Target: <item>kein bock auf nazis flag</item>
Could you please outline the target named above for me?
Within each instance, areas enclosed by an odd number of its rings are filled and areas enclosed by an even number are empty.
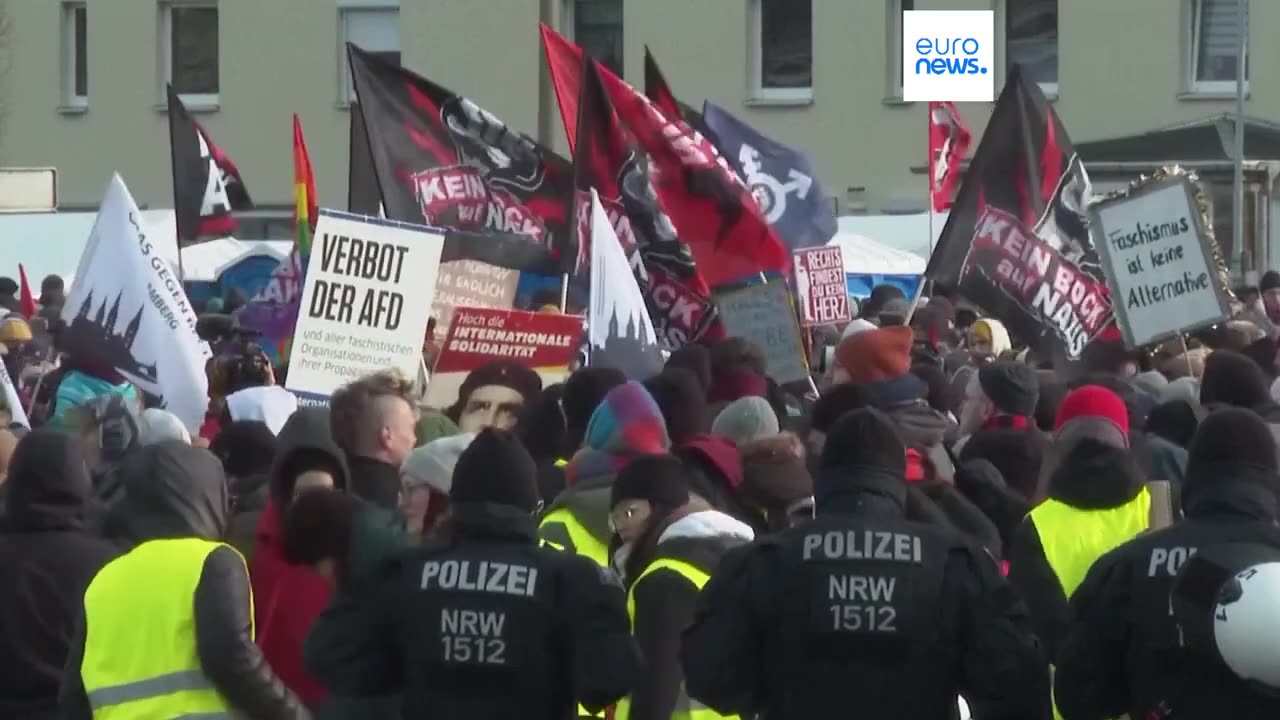
[[[1089,178],[1058,118],[1037,87],[1015,66],[992,114],[925,274],[932,280],[957,287],[960,294],[1006,324],[1016,334],[1049,355],[1059,351],[1068,358],[1077,358],[1087,343],[1111,323],[1110,301],[1098,258],[1089,240],[1086,210],[1091,193]]]

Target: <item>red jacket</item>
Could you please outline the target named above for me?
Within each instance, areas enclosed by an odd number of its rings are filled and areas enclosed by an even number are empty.
[[[326,690],[309,676],[305,669],[302,650],[303,642],[312,624],[327,605],[331,589],[327,582],[307,568],[286,565],[282,553],[280,524],[274,501],[269,501],[260,518],[250,572],[254,596],[256,640],[268,662],[287,687],[297,694],[306,704],[313,707],[325,698]]]

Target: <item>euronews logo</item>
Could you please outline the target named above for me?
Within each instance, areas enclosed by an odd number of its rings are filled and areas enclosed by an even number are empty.
[[[916,42],[916,48],[919,58],[916,62],[915,71],[917,75],[921,73],[939,75],[988,74],[988,67],[984,64],[980,65],[977,56],[981,43],[974,37],[965,38],[922,38]]]
[[[903,13],[902,61],[903,99],[907,101],[934,101],[989,102],[994,99],[993,53],[994,13],[989,11],[907,11]]]

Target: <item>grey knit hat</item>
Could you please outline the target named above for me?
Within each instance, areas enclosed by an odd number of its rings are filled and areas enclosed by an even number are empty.
[[[755,396],[749,396],[738,399],[726,406],[715,419],[712,425],[712,433],[729,439],[739,446],[755,439],[779,433],[780,429],[777,417],[768,401],[763,398]]]
[[[404,461],[402,468],[405,484],[410,487],[427,486],[443,494],[448,494],[451,490],[453,472],[461,455],[476,437],[476,433],[464,433],[434,440],[413,450]]]

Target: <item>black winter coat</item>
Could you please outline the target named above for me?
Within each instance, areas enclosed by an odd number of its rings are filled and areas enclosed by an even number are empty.
[[[256,720],[287,720],[310,719],[310,713],[276,676],[253,640],[249,577],[243,558],[230,546],[216,549],[206,557],[193,600],[197,657],[206,676],[235,710]],[[194,537],[217,541],[224,536],[229,492],[220,464],[212,454],[177,441],[167,441],[140,449],[127,458],[121,469],[125,484],[125,495],[120,511],[126,535],[137,544],[151,540]],[[69,656],[58,705],[63,720],[86,720],[93,716],[79,670],[83,655],[85,638],[83,614]],[[126,647],[119,652],[135,651]]]
[[[92,491],[90,480],[73,437],[55,430],[37,430],[23,439],[13,457],[6,484],[7,503],[0,531],[0,653],[0,717],[36,720],[56,717],[58,691],[87,586],[99,570],[116,555],[119,549],[85,530],[85,510]]]
[[[723,714],[766,716],[770,720],[805,720],[830,716],[836,707],[866,720],[933,720],[956,717],[956,695],[964,695],[977,718],[1045,720],[1050,717],[1048,662],[1033,633],[1025,608],[1001,576],[991,557],[952,530],[905,520],[905,487],[902,477],[866,468],[846,468],[838,481],[845,486],[818,506],[816,519],[728,552],[700,596],[694,622],[684,634],[682,658],[688,695]],[[914,536],[920,547],[920,562],[823,558],[829,532],[844,548],[856,543],[858,556],[913,547],[912,543],[880,543],[878,552],[864,540],[866,531]],[[886,597],[862,586],[850,599],[854,606],[831,594],[838,579],[847,579],[844,592],[860,583],[873,588],[867,577],[898,574]],[[869,630],[872,622],[889,623],[882,634]],[[819,555],[806,561],[805,546]],[[832,602],[839,611],[832,626]],[[808,538],[821,535],[816,545]]]
[[[1280,549],[1280,529],[1276,526],[1277,478],[1262,470],[1239,466],[1214,468],[1202,478],[1188,477],[1188,491],[1184,496],[1186,519],[1170,527],[1140,536],[1103,556],[1092,567],[1070,602],[1074,617],[1060,650],[1055,677],[1057,706],[1066,720],[1091,720],[1125,715],[1132,718],[1171,717],[1180,720],[1207,720],[1280,717],[1280,699],[1257,695],[1220,664],[1179,648],[1179,631],[1169,611],[1170,593],[1178,570],[1191,552],[1222,543],[1252,543]],[[1157,714],[1163,706],[1171,715]]]
[[[533,518],[517,509],[494,505],[462,503],[452,506],[453,535],[389,557],[380,568],[336,595],[312,628],[303,649],[308,672],[331,692],[348,697],[377,697],[402,694],[404,718],[520,718],[528,720],[562,720],[572,716],[575,701],[595,710],[617,702],[629,689],[636,673],[637,656],[626,615],[624,592],[616,577],[585,557],[540,546]],[[464,610],[495,618],[495,625],[482,637],[462,626],[445,624]],[[443,570],[429,592],[422,589],[428,563],[456,568],[468,562],[447,581]],[[510,591],[510,578],[535,578],[520,586],[533,596]],[[484,588],[463,586],[467,571],[473,584],[485,572]],[[454,582],[454,590],[440,588],[442,582]]]

